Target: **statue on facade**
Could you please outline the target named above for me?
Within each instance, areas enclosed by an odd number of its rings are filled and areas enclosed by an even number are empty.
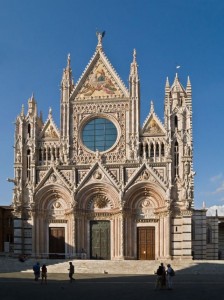
[[[17,149],[16,154],[16,161],[17,163],[21,163],[21,153],[20,149]]]
[[[98,39],[98,45],[96,46],[100,47],[98,46],[102,47],[102,40],[105,35],[106,32],[105,31],[101,32],[98,32],[97,30],[96,35]]]

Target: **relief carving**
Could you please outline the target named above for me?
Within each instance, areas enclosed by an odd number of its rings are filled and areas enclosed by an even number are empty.
[[[155,218],[154,209],[154,208],[150,200],[151,199],[146,199],[142,201],[141,202],[138,209],[138,214],[139,218],[144,219]]]

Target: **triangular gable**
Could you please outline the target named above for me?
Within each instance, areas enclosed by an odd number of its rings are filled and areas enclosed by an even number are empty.
[[[76,189],[77,192],[85,185],[89,183],[95,183],[97,182],[102,183],[106,183],[110,184],[116,188],[119,192],[119,184],[116,180],[116,179],[112,177],[110,173],[106,170],[106,168],[102,166],[100,162],[96,162],[82,179],[78,184],[77,191]]]
[[[40,138],[48,139],[52,140],[53,138],[54,140],[57,139],[58,141],[59,137],[59,132],[52,118],[48,118],[44,125],[42,130],[40,134]]]
[[[35,193],[44,186],[47,185],[53,184],[62,185],[69,189],[71,188],[71,187],[68,182],[66,182],[62,175],[60,173],[55,167],[51,167],[46,173],[42,179],[39,183],[35,190]]]
[[[160,135],[165,135],[166,133],[165,129],[161,122],[157,116],[154,111],[152,112],[150,112],[149,116],[148,116],[143,125],[142,132],[144,134],[155,136]]]
[[[71,96],[72,99],[77,98],[80,100],[95,98],[119,98],[128,97],[129,95],[128,91],[124,84],[117,74],[114,69],[105,55],[103,51],[99,50],[95,52],[93,57],[87,66],[80,79],[74,89]]]
[[[166,183],[156,170],[154,168],[150,167],[144,163],[140,168],[135,171],[127,183],[125,187],[126,192],[133,184],[134,184],[141,181],[146,181],[150,183],[155,182],[153,183],[158,183],[160,186],[164,188],[165,191],[166,187]]]

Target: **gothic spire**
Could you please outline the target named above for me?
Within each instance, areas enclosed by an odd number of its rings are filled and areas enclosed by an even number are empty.
[[[21,114],[20,113],[21,117],[24,117],[25,116],[24,111],[24,104],[22,105]]]
[[[34,97],[34,93],[32,93],[31,98],[28,99],[28,108],[29,114],[37,114],[37,107],[36,102]]]
[[[63,71],[62,80],[61,82],[62,98],[67,99],[71,92],[74,86],[74,82],[72,74],[71,63],[71,58],[70,54],[68,54],[67,59],[67,63],[66,67]],[[66,97],[65,95],[66,93]]]
[[[187,94],[191,94],[191,84],[189,76],[188,76],[186,90]]]
[[[136,49],[134,49],[133,52],[133,60],[130,66],[129,84],[129,89],[131,97],[139,97],[139,84],[138,67],[136,57]]]
[[[166,91],[171,88],[170,87],[168,76],[166,79],[166,83],[165,87]]]
[[[139,80],[138,75],[138,67],[136,59],[136,49],[134,49],[133,52],[133,60],[131,64],[130,71],[130,79],[134,78],[138,81]]]

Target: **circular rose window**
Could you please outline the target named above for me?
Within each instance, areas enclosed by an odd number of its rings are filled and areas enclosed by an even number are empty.
[[[97,150],[101,152],[105,151],[109,149],[113,146],[116,141],[117,137],[117,131],[116,127],[110,120],[103,118],[95,118],[90,121],[83,127],[82,134],[82,141],[85,146],[89,149],[93,151],[97,151]]]

